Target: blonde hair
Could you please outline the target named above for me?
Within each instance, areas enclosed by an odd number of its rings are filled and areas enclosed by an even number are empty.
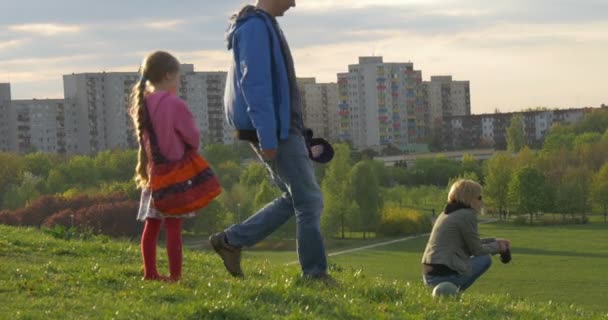
[[[135,172],[135,182],[139,188],[144,188],[148,186],[149,178],[148,170],[149,160],[145,149],[143,145],[143,135],[146,129],[151,127],[143,113],[146,107],[145,95],[148,82],[156,84],[162,81],[167,74],[177,73],[180,67],[179,62],[175,57],[166,52],[161,51],[157,51],[148,55],[144,60],[141,67],[141,80],[132,87],[130,98],[130,114],[134,125],[136,136],[139,142],[138,161]]]
[[[481,197],[483,189],[481,185],[475,181],[463,179],[460,179],[455,182],[452,185],[449,192],[447,202],[450,203],[461,203],[470,207],[473,207],[474,201],[480,197]],[[478,210],[481,208],[474,208]]]

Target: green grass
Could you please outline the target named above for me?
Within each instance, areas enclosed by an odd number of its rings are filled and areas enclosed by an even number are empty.
[[[468,290],[471,294],[509,294],[513,297],[538,302],[551,302],[563,305],[575,304],[589,310],[607,313],[608,309],[604,298],[608,290],[608,225],[593,218],[594,223],[587,225],[541,227],[517,226],[510,224],[498,224],[480,225],[481,236],[496,236],[510,239],[513,243],[513,261],[507,265],[500,263],[498,257],[493,259],[493,267]],[[425,237],[392,245],[329,258],[330,263],[362,270],[366,275],[381,277],[387,280],[405,281],[417,284],[421,282],[420,258],[428,237]],[[293,252],[251,252],[250,256],[255,259],[285,262],[297,259]]]
[[[429,291],[417,281],[408,281],[402,276],[399,280],[381,279],[371,275],[378,271],[374,269],[359,271],[356,262],[352,266],[347,257],[331,260],[339,263],[339,267],[332,271],[339,285],[329,287],[301,279],[297,266],[289,267],[263,259],[247,259],[243,267],[248,276],[245,280],[228,278],[217,256],[208,253],[186,250],[184,262],[184,279],[178,284],[141,281],[140,251],[137,245],[130,242],[96,238],[84,241],[68,241],[56,239],[37,230],[0,226],[0,319],[465,319],[608,319],[607,315],[559,303],[531,302],[524,296],[497,294],[481,294],[484,284],[479,285],[479,289],[456,299],[433,300]],[[417,265],[420,252],[408,252],[399,247],[386,251],[385,267],[392,268],[395,261],[401,261],[401,271]],[[159,250],[160,270],[167,270],[164,250]],[[520,263],[524,262],[522,253],[514,257]],[[572,274],[569,279],[578,279],[578,274]],[[560,248],[560,258],[567,249]]]

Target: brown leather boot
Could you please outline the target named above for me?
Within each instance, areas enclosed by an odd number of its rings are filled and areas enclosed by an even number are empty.
[[[245,277],[241,268],[241,248],[233,246],[227,243],[225,233],[221,232],[210,236],[209,242],[215,251],[222,259],[225,267],[230,274],[235,277]]]

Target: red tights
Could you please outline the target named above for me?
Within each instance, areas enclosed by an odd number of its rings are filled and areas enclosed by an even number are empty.
[[[181,234],[182,228],[182,220],[177,218],[165,218],[164,220],[166,235],[166,246],[169,264],[170,278],[163,277],[158,272],[156,264],[156,249],[162,220],[158,219],[148,219],[146,220],[141,240],[141,248],[144,266],[144,279],[149,280],[164,280],[177,281],[181,278],[182,264],[182,238]]]

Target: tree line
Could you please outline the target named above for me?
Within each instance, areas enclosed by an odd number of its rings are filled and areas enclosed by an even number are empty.
[[[449,185],[460,176],[478,181],[484,185],[487,210],[501,216],[525,214],[531,223],[542,213],[561,214],[563,218],[584,220],[589,213],[606,213],[608,209],[608,113],[601,109],[586,116],[582,122],[568,126],[559,125],[551,128],[541,150],[532,150],[523,143],[523,125],[517,117],[513,118],[507,138],[510,150],[495,153],[493,157],[482,164],[467,154],[459,162],[442,157],[418,159],[413,167],[386,167],[383,163],[372,159],[368,151],[354,151],[346,144],[335,144],[335,159],[327,165],[315,165],[316,174],[325,198],[325,207],[321,223],[326,235],[344,238],[354,234],[364,237],[375,235],[401,235],[422,232],[430,228],[430,217],[441,212],[446,200]],[[21,155],[0,152],[0,207],[6,217],[35,203],[37,199],[48,197],[75,199],[84,196],[107,203],[103,198],[113,194],[120,194],[127,209],[119,209],[134,220],[139,194],[132,179],[137,153],[133,150],[103,151],[95,156],[68,156],[40,153]],[[186,228],[196,232],[210,233],[242,220],[279,195],[279,191],[270,182],[264,168],[247,145],[237,144],[232,146],[218,145],[206,145],[202,151],[220,178],[225,192],[194,219],[186,223]],[[281,237],[293,237],[295,228],[292,220],[277,234]],[[87,208],[72,209],[78,215]]]

